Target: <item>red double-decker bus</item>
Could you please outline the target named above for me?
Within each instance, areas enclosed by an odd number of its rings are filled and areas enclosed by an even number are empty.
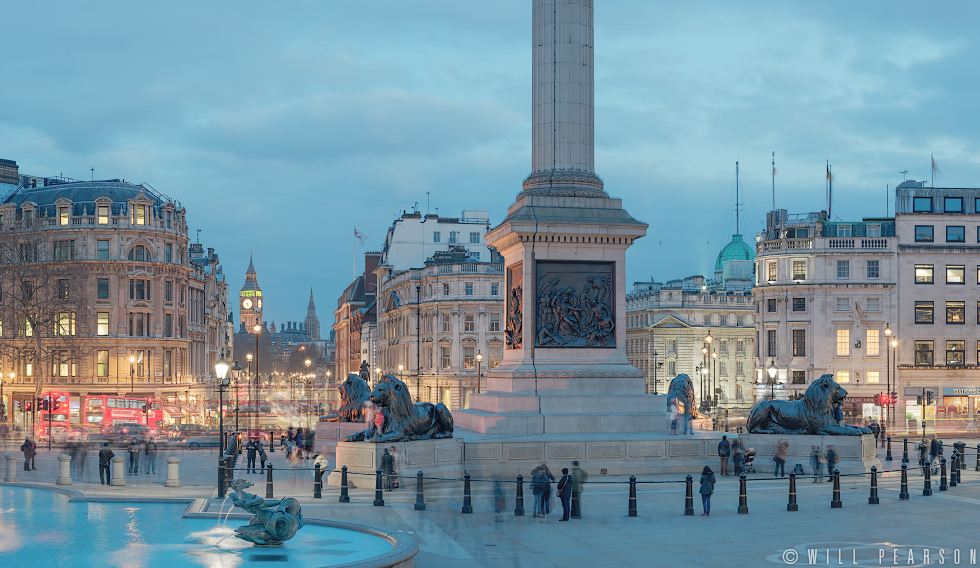
[[[38,398],[36,405],[39,410],[37,415],[39,422],[37,435],[38,439],[46,439],[49,432],[60,432],[68,430],[70,425],[69,418],[69,403],[68,394],[64,392],[53,391],[42,393],[42,397]]]
[[[102,395],[86,397],[83,411],[85,424],[92,426],[105,426],[117,424],[141,424],[154,429],[163,419],[163,411],[159,402],[149,397],[143,398]]]

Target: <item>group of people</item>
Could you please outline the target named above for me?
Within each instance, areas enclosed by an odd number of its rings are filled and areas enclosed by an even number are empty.
[[[881,447],[884,447],[887,436],[886,431],[886,425],[884,422],[880,422],[872,418],[870,418],[865,421],[865,427],[869,428],[875,437],[876,445],[880,443]]]
[[[140,464],[143,463],[143,474],[156,474],[156,460],[158,451],[158,447],[153,437],[145,439],[141,439],[133,438],[127,447],[127,451],[129,456],[128,467],[128,474],[135,475],[140,473]]]
[[[936,464],[938,459],[942,454],[942,441],[937,438],[934,433],[930,438],[924,436],[920,441],[918,445],[919,455],[919,466],[922,475],[925,475],[927,464]]]
[[[315,432],[311,429],[289,427],[286,433],[281,435],[281,446],[286,450],[286,458],[292,461],[296,461],[314,458]]]
[[[531,487],[534,500],[534,517],[542,518],[550,521],[551,503],[551,484],[556,483],[555,491],[562,505],[563,515],[560,521],[567,521],[571,518],[580,519],[582,514],[581,505],[581,495],[584,484],[588,478],[587,472],[581,468],[578,461],[572,461],[572,468],[562,468],[562,476],[556,481],[555,477],[545,463],[534,468],[531,472]]]
[[[720,475],[726,476],[731,475],[738,476],[744,472],[746,459],[746,449],[743,442],[740,438],[736,438],[732,441],[728,440],[727,435],[723,435],[722,440],[719,442],[717,451],[720,461]],[[733,459],[734,472],[730,472],[728,465],[729,458]]]

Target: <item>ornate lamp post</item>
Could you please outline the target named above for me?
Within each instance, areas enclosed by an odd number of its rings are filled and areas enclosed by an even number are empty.
[[[700,373],[701,373],[700,398],[702,402],[705,400],[707,389],[704,384],[704,379],[707,372],[708,360],[708,353],[709,351],[707,345],[704,345],[701,350],[702,354],[702,361]]]
[[[311,411],[310,408],[311,404],[310,394],[308,390],[312,383],[310,376],[309,370],[312,363],[311,359],[308,358],[303,361],[307,372],[304,378],[303,384],[304,386],[304,390],[303,394],[307,402],[307,426],[311,427],[310,420]]]
[[[719,384],[717,364],[718,352],[713,350],[712,355],[712,379],[711,383],[712,387],[711,399],[712,407],[717,409],[718,405],[718,382]]]
[[[225,441],[223,427],[223,396],[224,388],[228,386],[229,382],[227,375],[229,366],[223,355],[215,362],[215,372],[218,384],[219,406],[218,405],[219,427],[219,438],[221,445],[222,453],[225,447]]]
[[[771,387],[771,400],[775,400],[775,393],[776,377],[778,370],[775,363],[774,359],[772,359],[769,365],[766,369],[769,384]]]
[[[131,355],[129,359],[131,367],[131,395],[135,395],[134,384],[134,377],[135,369],[134,365],[136,360],[135,356]]]
[[[886,415],[884,417],[886,421],[890,422],[891,414],[890,404],[891,390],[891,376],[890,353],[888,348],[893,331],[890,327],[890,323],[887,323],[884,332],[886,340],[885,344],[886,358],[886,396],[888,397],[884,403]]]
[[[235,388],[235,428],[237,433],[239,430],[239,408],[240,404],[239,389],[239,380],[241,376],[242,369],[239,365],[237,360],[235,360],[234,365],[231,369],[231,375]]]
[[[897,376],[897,354],[896,350],[898,343],[897,337],[893,337],[891,341],[892,354],[891,363],[895,368],[892,370],[893,386],[896,392],[898,385]],[[890,425],[894,427],[894,421],[891,417],[895,412],[890,412]],[[890,396],[890,403],[894,404],[896,396]]]
[[[482,352],[478,351],[476,357],[477,379],[477,393],[481,393],[482,369],[482,363],[483,357]]]

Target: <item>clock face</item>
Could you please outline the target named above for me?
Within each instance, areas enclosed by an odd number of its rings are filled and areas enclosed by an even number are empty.
[[[260,297],[258,300],[257,298],[257,308],[261,310],[263,302],[261,298]]]
[[[242,303],[242,307],[245,309],[251,309],[252,307],[252,300],[249,298],[245,298]]]

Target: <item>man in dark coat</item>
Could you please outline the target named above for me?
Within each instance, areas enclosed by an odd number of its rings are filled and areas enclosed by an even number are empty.
[[[114,454],[110,448],[108,442],[104,442],[102,448],[99,453],[99,467],[100,483],[106,485],[111,485],[111,465]]]
[[[27,437],[20,448],[24,455],[25,462],[24,463],[24,470],[26,471],[37,470],[34,462],[36,451],[36,444]]]
[[[562,468],[562,475],[557,484],[556,490],[562,504],[563,512],[563,517],[559,521],[568,521],[570,516],[573,479],[569,472],[568,468]]]
[[[391,492],[393,484],[394,459],[387,448],[386,448],[381,459],[381,468],[384,479],[384,490]]]
[[[247,473],[255,473],[255,465],[257,454],[256,440],[252,439],[245,446],[247,458]]]
[[[583,484],[588,480],[588,475],[586,471],[581,468],[578,461],[573,461],[572,476],[573,481],[572,488],[571,513],[572,518],[581,519],[581,495],[583,488]]]

